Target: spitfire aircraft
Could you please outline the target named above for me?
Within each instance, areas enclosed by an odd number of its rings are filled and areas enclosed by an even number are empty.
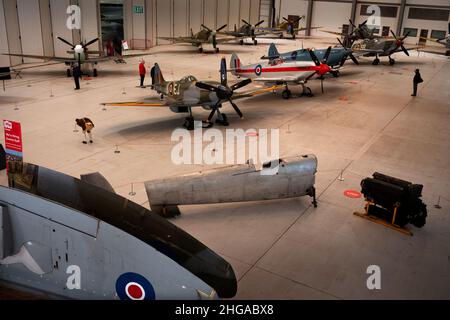
[[[404,52],[408,57],[409,54],[408,50],[413,50],[421,47],[418,46],[407,48],[404,45],[404,40],[409,36],[409,32],[404,36],[399,38],[391,31],[394,39],[366,39],[359,41],[354,42],[352,46],[352,51],[358,56],[362,56],[366,57],[375,56],[375,58],[372,63],[374,65],[378,65],[380,61],[379,56],[389,56],[389,65],[395,65],[395,60],[390,56],[397,52]]]
[[[432,41],[443,45],[448,49],[450,49],[450,25],[449,23],[449,28],[447,36],[443,38],[437,39],[432,38],[428,38],[420,37],[422,39]],[[449,52],[448,50],[447,52]]]
[[[261,35],[265,35],[269,33],[263,32],[256,32],[256,28],[264,22],[264,20],[259,21],[259,22],[254,25],[250,24],[250,23],[243,19],[242,18],[243,25],[238,29],[234,25],[234,31],[223,31],[222,33],[226,35],[233,36],[237,38],[240,38],[240,42],[239,42],[242,46],[244,43],[244,39],[242,38],[247,38],[251,37],[252,40],[254,45],[257,45],[257,42],[256,37]]]
[[[212,44],[215,52],[218,53],[219,49],[217,46],[218,43],[228,42],[235,39],[235,37],[225,37],[217,38],[217,34],[227,26],[227,23],[216,30],[212,30],[203,24],[201,25],[202,29],[195,34],[193,32],[191,28],[191,36],[187,37],[158,37],[158,39],[172,41],[176,43],[189,43],[194,46],[198,47],[199,52],[202,53],[203,51],[203,44]]]
[[[296,19],[290,19],[283,17],[284,21],[280,23],[277,27],[273,28],[260,28],[260,30],[269,31],[272,33],[279,35],[279,39],[284,37],[284,31],[292,37],[292,39],[296,39],[296,35],[299,31],[303,31],[307,29],[308,28],[296,28],[294,25],[306,16],[302,16]],[[310,29],[317,29],[321,27],[319,27],[313,27]]]
[[[172,111],[176,113],[187,113],[190,115],[185,119],[184,126],[189,130],[194,130],[194,119],[192,113],[192,107],[200,106],[206,110],[210,110],[209,118],[203,123],[208,127],[213,125],[211,121],[215,114],[217,113],[216,123],[226,126],[230,125],[229,124],[226,114],[220,112],[223,102],[229,102],[240,118],[243,118],[243,114],[233,100],[254,96],[262,93],[271,91],[276,89],[276,86],[269,88],[257,89],[250,91],[239,93],[234,91],[247,85],[251,82],[250,78],[231,85],[228,84],[227,77],[226,60],[222,57],[220,70],[221,78],[221,82],[207,81],[200,82],[192,75],[186,76],[177,81],[166,81],[158,65],[155,68],[155,84],[150,86],[165,98],[166,96],[166,101],[154,101],[149,99],[139,102],[116,102],[102,103],[106,106],[133,106],[156,107],[168,107]]]
[[[28,58],[32,58],[53,61],[64,63],[67,66],[73,67],[76,63],[80,66],[83,64],[91,64],[93,69],[93,75],[95,78],[98,74],[96,66],[99,62],[114,60],[117,62],[122,62],[124,58],[136,57],[141,56],[148,55],[148,53],[133,54],[129,55],[123,56],[119,59],[113,56],[101,56],[102,52],[98,51],[89,51],[88,47],[99,40],[99,37],[85,43],[81,42],[80,44],[75,45],[66,40],[59,36],[58,39],[71,47],[71,50],[66,53],[73,54],[73,58],[52,56],[37,55],[23,54],[18,54],[4,53],[4,55],[14,56]],[[70,77],[71,75],[71,70],[69,67],[67,70],[67,76]],[[91,54],[96,54],[100,56],[91,57],[89,55]]]
[[[288,87],[288,84],[300,85],[304,88],[302,95],[312,96],[311,89],[304,86],[310,78],[317,73],[322,81],[324,75],[332,70],[327,63],[331,52],[331,46],[326,50],[321,63],[312,50],[308,50],[312,61],[285,61],[281,58],[263,61],[259,63],[242,66],[240,60],[234,52],[230,62],[231,73],[236,76],[263,82],[267,84],[276,85],[283,85],[285,88],[281,95],[285,99],[291,98],[291,92]],[[323,80],[322,82],[322,92],[323,90]]]
[[[352,32],[348,34],[346,33],[332,31],[326,30],[321,30],[321,31],[332,34],[344,37],[343,43],[344,41],[345,46],[351,46],[354,41],[363,39],[367,39],[382,38],[382,37],[374,34],[375,28],[369,28],[367,25],[368,20],[366,20],[357,26],[354,23],[354,22],[349,19],[349,21],[353,28]]]
[[[359,65],[358,61],[353,54],[351,49],[344,47],[343,43],[338,39],[343,48],[336,47],[332,48],[329,56],[327,62],[331,69],[330,73],[335,77],[339,76],[339,70],[349,58],[356,64]],[[269,48],[268,55],[260,58],[270,60],[281,59],[284,61],[312,61],[311,56],[308,49],[303,49],[296,50],[289,52],[283,53],[279,53],[274,43],[272,43]],[[319,60],[323,60],[326,53],[328,49],[315,49],[314,52]]]

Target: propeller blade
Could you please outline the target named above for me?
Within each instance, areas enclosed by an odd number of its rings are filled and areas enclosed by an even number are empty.
[[[198,88],[213,92],[217,92],[218,89],[216,87],[206,83],[202,82],[196,82],[195,84]]]
[[[287,18],[283,17],[283,18],[285,21],[290,22]]]
[[[98,41],[99,39],[100,38],[96,38],[92,40],[83,45],[83,48],[85,48],[94,43]]]
[[[308,49],[308,51],[310,55],[312,60],[316,65],[316,66],[320,66],[320,62],[319,60],[313,51]]]
[[[350,52],[349,51],[349,56],[353,62],[357,65],[359,65],[359,62],[354,55]]]
[[[367,24],[368,20],[365,20],[363,23],[359,24],[359,28],[360,28],[365,25]]]
[[[403,36],[402,40],[405,40],[409,35],[411,31],[412,30],[408,30],[407,34],[406,32],[406,35]]]
[[[262,22],[263,24],[265,20],[263,20],[259,21],[259,22],[255,24],[255,28],[256,27],[262,24]]]
[[[210,32],[212,32],[212,30],[203,24],[200,25],[205,29]]]
[[[402,45],[401,44],[401,48],[406,55],[409,56],[409,53],[407,49]]]
[[[59,40],[72,47],[73,50],[75,46],[76,45],[74,45],[68,41],[64,39],[61,37],[57,37]]]
[[[243,116],[243,115],[241,111],[238,107],[231,99],[232,98],[228,99],[228,100],[232,106],[235,111],[242,120]]]
[[[397,40],[397,36],[395,34],[392,30],[392,28],[390,31],[394,38]]]
[[[208,117],[208,122],[211,122],[212,119],[217,109],[218,108],[213,108],[209,116]]]
[[[327,63],[330,56],[331,51],[332,47],[330,45],[327,49],[323,58],[323,63]]]
[[[342,42],[338,37],[337,39],[338,41],[343,48],[346,48]]]
[[[353,20],[349,19],[350,24],[354,27],[352,28],[356,28],[356,25],[351,21]]]
[[[226,24],[222,26],[216,30],[216,32],[220,31],[226,27],[228,25]]]
[[[227,86],[227,74],[226,59],[224,58],[222,58],[221,61],[220,69],[221,83],[223,86]]]
[[[293,21],[293,25],[294,24],[298,22],[303,18],[301,17],[297,18],[297,19]]]
[[[253,81],[250,79],[246,79],[244,80],[243,80],[231,86],[231,90],[233,90],[233,91],[243,87],[247,85]]]
[[[323,76],[319,79],[321,79],[321,87],[322,95],[324,93],[324,89],[323,85],[324,77]]]
[[[247,20],[241,19],[242,21],[243,22],[247,25],[252,25],[246,21]]]

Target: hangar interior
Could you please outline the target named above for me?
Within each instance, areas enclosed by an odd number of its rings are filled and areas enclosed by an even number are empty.
[[[448,37],[450,22],[450,4],[448,0],[386,0],[378,1],[344,0],[0,0],[0,66],[18,71],[0,87],[0,118],[21,122],[24,160],[77,178],[84,174],[99,172],[107,179],[117,194],[151,210],[144,182],[225,167],[225,164],[175,164],[172,157],[177,141],[170,139],[187,115],[173,113],[168,108],[104,107],[103,102],[159,99],[159,93],[139,86],[139,64],[143,58],[147,66],[145,84],[151,84],[150,69],[157,62],[166,81],[174,81],[190,74],[202,81],[220,81],[219,70],[222,56],[229,67],[232,54],[236,52],[242,65],[256,63],[268,52],[270,43],[275,42],[280,52],[338,45],[336,36],[323,30],[345,33],[352,30],[349,19],[357,26],[368,19],[367,7],[374,5],[380,8],[380,24],[374,35],[406,37],[403,44],[410,47],[408,56],[401,51],[394,54],[396,63],[390,66],[385,56],[378,65],[372,65],[373,57],[358,56],[359,66],[348,60],[336,76],[313,77],[307,82],[315,96],[300,98],[301,86],[292,86],[293,97],[283,100],[280,87],[253,97],[236,101],[244,116],[241,120],[227,101],[221,111],[228,115],[229,126],[213,126],[224,134],[227,129],[250,131],[278,129],[280,158],[313,154],[319,159],[315,183],[318,206],[314,208],[309,197],[210,204],[180,205],[181,215],[168,220],[204,244],[230,263],[236,275],[237,287],[236,299],[450,299],[450,66],[445,45],[429,40]],[[355,216],[354,212],[364,210],[365,197],[348,197],[347,190],[361,191],[361,180],[378,172],[423,185],[422,198],[428,209],[427,223],[421,229],[408,225],[413,237]],[[188,37],[202,29],[202,24],[214,30],[226,24],[223,31],[231,31],[244,25],[244,20],[254,24],[264,19],[260,27],[271,28],[283,22],[283,18],[296,19],[302,16],[296,39],[258,37],[258,46],[219,42],[220,52],[199,52],[188,43],[183,45],[158,37]],[[66,76],[64,65],[35,58],[3,55],[7,53],[47,56],[71,57],[70,48],[58,36],[73,44],[100,38],[88,49],[106,55],[111,44],[124,54],[144,54],[126,59],[126,63],[98,62],[99,77],[83,76],[80,90],[74,92],[73,79]],[[82,132],[73,122],[82,116],[94,120],[93,143],[82,144]],[[381,269],[381,288],[368,288],[369,267],[375,265]],[[67,29],[70,5],[79,6],[81,15],[79,28]],[[0,258],[0,286],[14,282]],[[423,80],[415,97],[411,96],[415,69],[419,69]],[[193,107],[195,119],[206,119],[210,111]],[[232,192],[230,187],[222,187],[218,178],[213,193]],[[0,185],[8,185],[6,170],[0,170]],[[230,72],[228,82],[242,81]],[[225,145],[215,146],[224,154],[229,153]],[[255,81],[245,89],[264,87]],[[259,133],[258,140],[272,135]],[[5,146],[5,138],[1,134],[0,143]]]

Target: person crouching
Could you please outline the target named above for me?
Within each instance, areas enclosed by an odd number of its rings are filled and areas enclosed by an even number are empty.
[[[77,125],[82,128],[84,136],[84,141],[81,143],[86,144],[87,144],[87,139],[86,133],[89,137],[89,142],[92,143],[93,143],[92,132],[94,125],[92,121],[88,118],[84,117],[86,118],[77,119],[75,120]]]

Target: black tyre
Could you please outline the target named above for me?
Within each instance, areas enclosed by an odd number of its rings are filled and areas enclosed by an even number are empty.
[[[66,74],[67,72],[67,77],[71,77],[71,70],[69,69],[67,69]]]
[[[291,96],[291,91],[286,89],[286,90],[283,91],[282,94],[283,99],[289,99]]]
[[[93,71],[93,76],[96,77],[98,76],[98,72],[96,68],[94,68]]]

